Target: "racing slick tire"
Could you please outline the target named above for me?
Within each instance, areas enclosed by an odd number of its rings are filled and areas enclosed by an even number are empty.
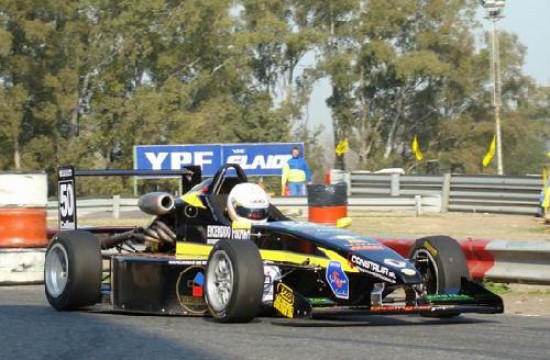
[[[49,303],[57,310],[75,310],[82,307],[95,304],[100,299],[100,293],[102,269],[102,264],[100,244],[98,238],[89,232],[80,230],[59,232],[49,244],[45,255],[44,276],[45,294]]]
[[[209,310],[215,321],[223,323],[242,323],[251,321],[259,313],[262,303],[264,280],[264,274],[263,265],[258,248],[252,241],[240,240],[229,240],[225,239],[217,242],[210,253],[207,263],[205,282],[205,297]]]
[[[459,243],[453,238],[446,236],[431,236],[422,238],[416,240],[409,253],[409,258],[417,263],[417,267],[425,281],[426,289],[427,294],[456,294],[460,293],[462,277],[470,279],[467,261]],[[446,318],[460,315],[460,313],[452,313],[443,315],[425,315],[423,316]]]

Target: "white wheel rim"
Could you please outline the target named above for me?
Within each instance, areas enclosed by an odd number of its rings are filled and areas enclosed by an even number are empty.
[[[233,289],[234,274],[232,264],[226,252],[222,250],[217,250],[213,255],[209,262],[206,277],[206,296],[208,303],[213,310],[218,313],[225,310],[230,300]]]
[[[46,289],[52,297],[57,297],[61,295],[67,286],[69,269],[68,255],[64,247],[61,244],[57,243],[49,249],[46,255],[45,262],[45,279]]]
[[[433,267],[435,286],[435,294],[439,294],[440,289],[439,288],[439,272],[437,264],[435,260],[429,251],[422,249],[417,249],[414,253],[412,257],[414,259],[422,258],[426,258],[429,262],[429,264]]]

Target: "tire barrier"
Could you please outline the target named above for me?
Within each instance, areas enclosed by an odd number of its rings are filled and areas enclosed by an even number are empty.
[[[347,185],[342,182],[337,184],[327,185],[316,184],[307,186],[308,217],[308,221],[323,224],[336,224],[338,220],[347,217],[347,210],[348,206],[347,201]]]
[[[550,242],[518,242],[499,240],[488,240],[467,238],[459,241],[468,262],[468,268],[473,279],[480,280],[487,280],[495,282],[516,283],[528,283],[546,285],[550,284]],[[410,248],[414,244],[414,239],[379,237],[375,237],[376,240],[393,249],[403,256],[407,256]]]
[[[38,283],[43,281],[43,269],[45,248],[48,242],[46,226],[47,184],[47,178],[45,173],[0,173],[0,284],[7,284]]]

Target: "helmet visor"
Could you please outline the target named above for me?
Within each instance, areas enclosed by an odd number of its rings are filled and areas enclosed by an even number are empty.
[[[241,217],[246,218],[253,220],[262,220],[268,217],[268,209],[264,208],[248,208],[241,206],[237,206],[235,209],[237,215]]]

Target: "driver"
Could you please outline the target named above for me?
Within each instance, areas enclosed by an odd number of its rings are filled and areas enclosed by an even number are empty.
[[[269,197],[259,185],[252,183],[242,183],[234,186],[229,194],[227,202],[227,212],[232,221],[241,222],[249,222],[255,224],[267,222],[268,217]]]

